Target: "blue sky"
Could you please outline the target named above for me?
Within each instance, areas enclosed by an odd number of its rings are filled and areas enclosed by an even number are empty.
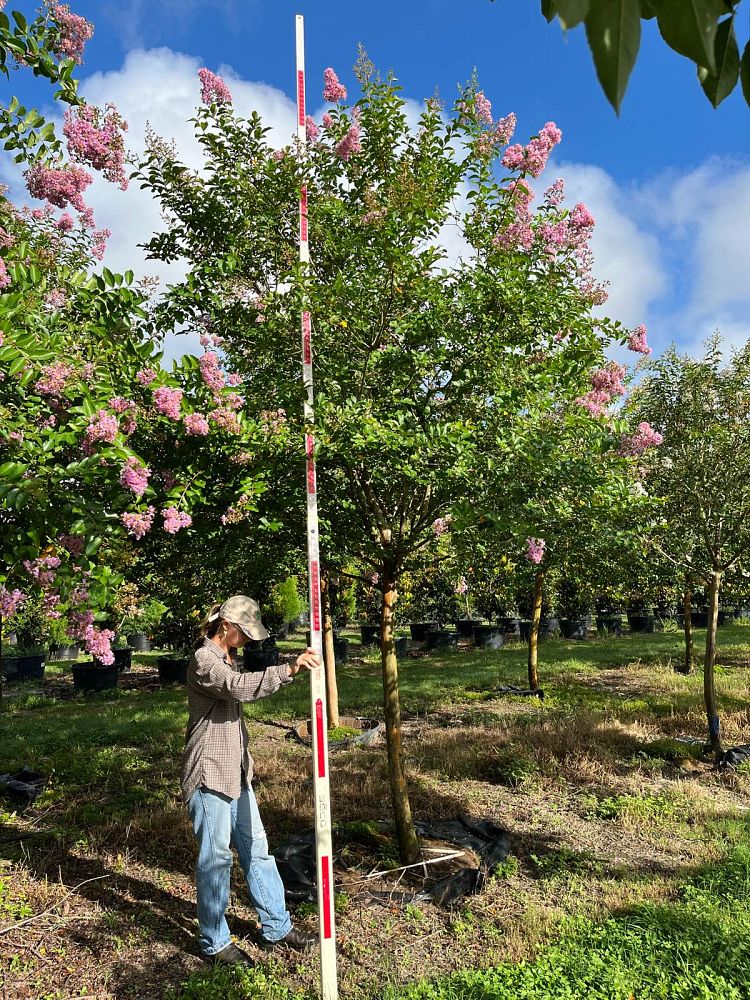
[[[294,14],[306,14],[308,106],[318,107],[323,68],[331,65],[349,86],[358,42],[381,70],[393,69],[410,99],[421,100],[438,90],[449,101],[475,68],[497,118],[512,110],[519,116],[516,137],[522,142],[550,119],[563,129],[563,142],[546,176],[565,176],[571,200],[585,200],[598,220],[594,244],[600,277],[610,277],[612,296],[605,311],[631,325],[645,321],[657,351],[672,340],[693,351],[717,325],[734,344],[750,338],[750,111],[737,91],[716,112],[698,87],[694,68],[660,42],[654,21],[645,26],[641,51],[619,120],[600,91],[581,28],[564,36],[556,24],[546,25],[536,0],[403,0],[367,4],[335,1],[299,4],[279,0],[72,0],[71,7],[97,25],[80,73],[84,96],[100,104],[112,97],[131,122],[131,141],[139,147],[146,118],[188,150],[190,136],[182,123],[198,99],[197,66],[225,71],[243,112],[255,105],[283,134],[292,105],[294,73]],[[109,265],[127,266],[139,239],[146,239],[159,218],[135,197],[98,189],[92,196],[98,222],[114,229]]]

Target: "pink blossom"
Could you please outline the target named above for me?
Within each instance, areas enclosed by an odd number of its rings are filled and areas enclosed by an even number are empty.
[[[577,203],[571,212],[569,217],[570,225],[577,229],[590,229],[594,227],[595,221],[585,204],[581,203]]]
[[[521,170],[537,177],[543,172],[552,149],[561,141],[562,133],[553,122],[548,122],[536,137],[532,139],[526,147],[517,144],[508,148],[502,160],[503,165],[512,170]]]
[[[235,410],[239,410],[244,405],[244,401],[241,395],[236,392],[227,392],[222,398],[223,404],[230,409]]]
[[[227,385],[234,387],[239,386],[242,382],[242,376],[237,373],[230,373],[227,378]]]
[[[122,397],[117,396],[109,399],[109,405],[116,413],[121,414],[130,409],[134,409],[136,405],[133,401]]]
[[[0,258],[0,289],[3,289],[7,287],[11,284],[11,278],[6,266],[5,261]]]
[[[81,194],[92,181],[91,175],[77,165],[67,165],[59,169],[48,167],[37,161],[25,173],[28,190],[32,196],[41,200],[46,200],[58,208],[65,208],[69,203],[80,212],[84,212],[86,207]]]
[[[142,386],[147,387],[156,379],[157,373],[154,369],[147,367],[137,372],[135,378]]]
[[[621,438],[619,449],[619,454],[626,456],[637,456],[643,453],[647,448],[659,446],[663,441],[663,436],[652,428],[649,423],[644,421],[639,424],[634,434],[630,435],[624,434]]]
[[[192,518],[186,513],[180,511],[174,507],[167,507],[161,511],[164,519],[164,529],[167,533],[174,534],[182,528],[189,527],[192,523]]]
[[[242,428],[236,413],[227,407],[220,407],[216,408],[208,413],[208,419],[212,421],[228,433],[239,434]]]
[[[79,216],[79,222],[87,229],[93,228],[94,224],[94,220],[93,209],[86,206]]]
[[[62,232],[68,232],[72,230],[74,226],[74,221],[70,214],[65,211],[55,223],[56,228]]]
[[[198,436],[206,436],[209,432],[209,424],[205,417],[199,413],[195,412],[184,416],[183,421],[187,434]]]
[[[454,587],[454,592],[459,595],[465,595],[468,591],[469,587],[465,577],[461,577]]]
[[[107,228],[98,230],[92,232],[92,243],[91,252],[93,257],[100,261],[103,259],[108,239],[111,235],[111,230]]]
[[[42,366],[40,370],[40,377],[34,384],[35,391],[40,395],[57,397],[63,394],[66,384],[74,369],[72,365],[62,361],[58,361],[48,365]]]
[[[486,97],[482,91],[478,91],[474,97],[475,108],[477,119],[481,124],[490,125],[493,123],[491,102]]]
[[[382,208],[372,209],[363,215],[361,221],[363,225],[372,225],[376,224],[386,217],[387,213],[386,209],[381,207]]]
[[[79,555],[83,550],[84,544],[84,540],[83,536],[62,534],[58,538],[59,543],[73,555]]]
[[[121,430],[124,435],[128,436],[132,435],[137,428],[137,422],[133,413],[129,411],[122,416],[120,427],[121,425]]]
[[[247,451],[243,451],[236,453],[230,457],[230,461],[235,464],[241,465],[250,464],[253,460],[253,454]]]
[[[56,571],[60,564],[60,557],[50,555],[39,557],[34,560],[24,560],[23,565],[27,572],[40,586],[45,587],[50,585],[54,580],[56,576]]]
[[[94,615],[92,611],[88,610],[83,611],[77,610],[70,610],[68,613],[68,631],[72,638],[79,639],[84,639],[87,629],[92,627],[94,619]]]
[[[51,592],[45,594],[42,601],[42,610],[44,615],[50,619],[61,619],[61,613],[59,609],[59,605],[61,601],[60,594]]]
[[[224,388],[225,382],[224,375],[220,369],[218,356],[213,352],[207,351],[199,358],[199,364],[202,378],[205,383],[215,394]]]
[[[628,339],[628,347],[632,351],[646,355],[649,355],[653,352],[646,339],[647,333],[645,325],[640,325],[630,332]]]
[[[4,228],[0,227],[0,247],[11,247],[15,244],[17,240],[15,235],[7,232]]]
[[[4,342],[4,331],[0,330],[0,347],[3,346]]]
[[[120,519],[130,534],[134,536],[137,540],[141,539],[152,527],[155,510],[154,506],[149,506],[145,512],[121,513]]]
[[[180,411],[183,394],[182,390],[163,386],[154,390],[153,394],[154,406],[158,412],[174,420],[180,419]]]
[[[311,116],[307,116],[305,120],[306,132],[306,137],[308,142],[312,143],[317,140],[319,133],[318,127]]]
[[[129,489],[139,498],[146,490],[151,473],[148,467],[143,465],[135,457],[130,457],[123,466],[121,472],[119,481],[122,486]]]
[[[112,103],[103,110],[91,105],[86,105],[67,109],[65,113],[63,131],[67,140],[68,150],[73,160],[90,166],[103,174],[106,179],[119,185],[122,190],[127,190],[128,181],[125,171],[125,148],[123,134],[127,129],[127,124]]]
[[[200,69],[198,74],[201,84],[201,100],[205,105],[218,104],[232,104],[232,99],[231,94],[223,79],[205,67]]]
[[[330,113],[326,112],[322,117],[322,126],[328,130],[334,126],[334,120]]]
[[[25,436],[23,432],[17,430],[13,430],[9,432],[8,437],[10,441],[17,444],[21,444],[25,440]]]
[[[102,664],[107,665],[114,663],[115,658],[111,646],[111,642],[114,638],[115,634],[112,630],[106,629],[99,630],[92,625],[88,625],[83,632],[82,638],[85,644],[86,651]]]
[[[324,82],[323,99],[327,102],[334,103],[340,100],[345,100],[347,96],[347,90],[339,81],[337,75],[331,67],[325,69],[324,74]]]
[[[335,146],[335,152],[341,159],[348,160],[352,154],[361,153],[360,129],[358,123],[354,121],[342,140]]]
[[[97,441],[103,441],[107,443],[113,443],[116,437],[119,429],[117,418],[109,414],[103,408],[97,411],[96,419],[91,419],[86,431],[86,443],[89,447]]]
[[[26,595],[22,591],[17,588],[11,591],[7,590],[4,584],[0,584],[0,618],[7,619],[13,617],[20,606],[26,599]]]
[[[53,51],[80,64],[85,45],[91,38],[95,27],[83,17],[70,12],[68,4],[53,4],[49,10],[59,29],[59,40],[51,46]]]
[[[609,363],[603,368],[592,373],[591,380],[591,385],[594,390],[608,393],[612,397],[618,397],[624,395],[626,390],[622,381],[626,373],[625,367],[613,361]]]
[[[285,155],[285,149],[277,149],[273,151],[272,156],[274,160],[278,162],[284,159]]]
[[[432,524],[432,529],[436,537],[439,537],[449,530],[451,524],[453,519],[451,515],[447,515],[444,517],[440,517],[434,520]]]
[[[60,288],[50,290],[45,296],[44,302],[47,308],[51,311],[56,311],[64,309],[67,304],[67,298],[66,293]]]
[[[259,420],[262,428],[265,433],[279,433],[287,421],[286,411],[282,408],[274,411],[263,410],[259,415]]]
[[[544,191],[544,200],[550,207],[558,207],[564,201],[564,179],[559,178]]]
[[[543,539],[528,537],[526,541],[527,548],[526,557],[530,562],[537,565],[541,563],[545,552],[546,544]]]
[[[54,428],[57,424],[57,417],[53,414],[51,414],[43,420],[39,422],[39,427],[42,429],[49,429]]]

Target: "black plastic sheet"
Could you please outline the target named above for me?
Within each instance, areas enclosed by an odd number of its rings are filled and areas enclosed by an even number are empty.
[[[717,762],[717,766],[720,771],[725,771],[736,767],[750,759],[750,745],[741,745],[730,749],[721,754]]]
[[[43,775],[24,766],[21,770],[13,774],[8,773],[0,774],[0,793],[11,801],[19,813],[23,811],[33,803],[45,785],[46,779]]]

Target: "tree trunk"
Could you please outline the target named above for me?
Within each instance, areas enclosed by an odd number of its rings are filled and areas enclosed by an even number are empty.
[[[684,633],[685,645],[683,665],[675,667],[676,671],[687,675],[691,673],[693,668],[693,639],[691,618],[692,604],[692,598],[690,584],[687,580],[685,590],[683,596]]]
[[[390,787],[399,854],[403,864],[411,864],[419,859],[420,849],[413,823],[406,780],[401,739],[401,722],[398,674],[394,630],[397,593],[395,574],[392,567],[385,565],[381,574],[382,587],[381,620],[381,654],[384,696],[384,706]]]
[[[715,568],[711,572],[710,579],[708,617],[704,666],[704,696],[708,725],[710,745],[717,754],[723,752],[717,703],[714,672],[716,652],[716,636],[718,612],[719,594],[721,582],[721,571]]]
[[[323,617],[323,647],[325,674],[328,726],[331,730],[340,726],[334,644],[333,639],[333,624],[331,612],[330,589],[327,573],[321,575],[320,587]]]
[[[535,690],[539,688],[537,667],[538,661],[538,647],[539,625],[541,616],[544,576],[543,570],[537,569],[534,584],[532,613],[529,634],[528,657],[528,677],[530,690]]]

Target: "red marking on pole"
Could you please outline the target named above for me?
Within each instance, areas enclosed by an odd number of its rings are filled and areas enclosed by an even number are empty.
[[[331,899],[330,857],[324,854],[321,858],[321,880],[323,900],[323,932],[324,938],[328,939],[332,937]]]
[[[298,97],[298,125],[305,125],[305,90],[304,71],[299,69],[297,75]]]
[[[308,241],[308,212],[307,191],[306,187],[302,186],[300,194],[300,238],[303,243]]]
[[[313,631],[320,631],[321,625],[320,600],[319,571],[319,565],[317,560],[311,561],[311,583],[313,606]]]
[[[316,722],[317,748],[317,764],[319,777],[325,777],[326,771],[325,744],[324,745],[325,735],[323,717],[323,705],[321,699],[317,699],[315,708]]]
[[[316,485],[315,466],[313,461],[307,461],[307,489],[309,495],[314,495],[316,492]]]
[[[305,311],[303,314],[303,341],[304,363],[308,365],[312,363],[311,350],[311,319],[309,311]]]

